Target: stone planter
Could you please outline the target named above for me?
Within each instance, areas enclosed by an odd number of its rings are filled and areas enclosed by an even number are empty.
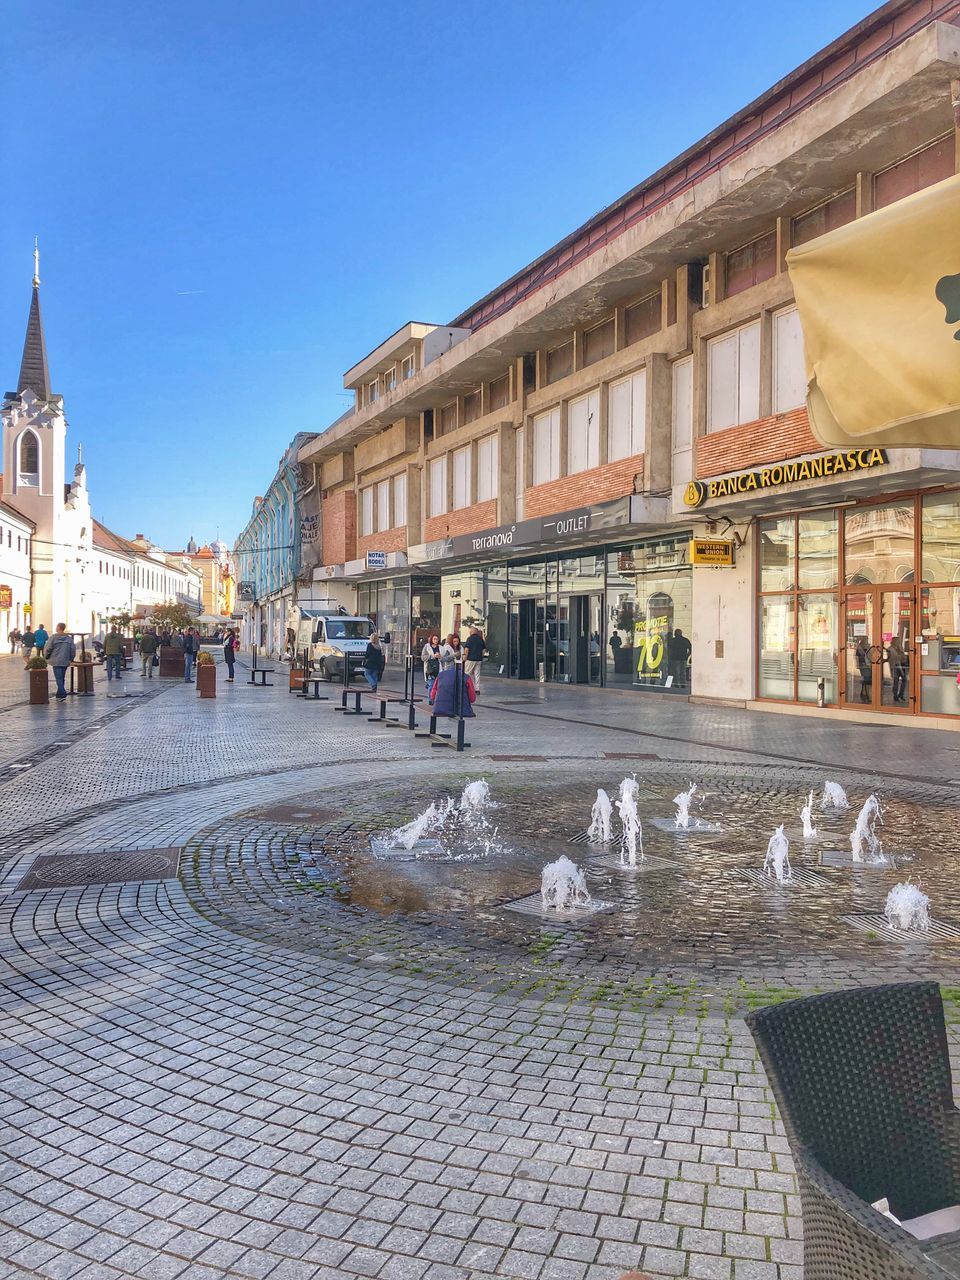
[[[212,662],[196,666],[196,681],[198,695],[202,698],[216,698],[216,666]]]
[[[177,677],[182,680],[185,673],[185,662],[183,649],[171,646],[162,646],[160,650],[160,664],[158,673],[160,677]]]
[[[29,705],[40,705],[49,703],[49,668],[32,669],[28,672],[29,676]]]

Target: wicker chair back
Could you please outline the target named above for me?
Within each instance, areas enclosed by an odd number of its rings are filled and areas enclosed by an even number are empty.
[[[958,1141],[941,995],[936,983],[908,983],[838,992],[767,1007],[747,1016],[792,1146],[806,1148],[833,1177],[869,1204],[885,1196],[897,1217],[910,1218],[956,1202],[955,1161],[944,1157]]]

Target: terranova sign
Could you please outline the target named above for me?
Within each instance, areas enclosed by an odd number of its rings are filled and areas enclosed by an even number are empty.
[[[599,532],[615,531],[629,523],[630,499],[627,497],[611,502],[549,516],[533,518],[475,533],[454,536],[409,549],[408,558],[411,562],[426,562],[465,556],[500,552],[506,554],[526,548],[547,547],[553,543],[563,545],[571,538],[576,538]]]

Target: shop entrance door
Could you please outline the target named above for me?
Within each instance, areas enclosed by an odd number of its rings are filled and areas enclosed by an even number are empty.
[[[844,594],[844,705],[854,708],[909,713],[914,707],[913,673],[910,658],[915,611],[914,589],[901,587],[858,587]]]

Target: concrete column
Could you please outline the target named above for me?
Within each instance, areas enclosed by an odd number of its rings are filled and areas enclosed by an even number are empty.
[[[691,640],[693,648],[692,696],[696,699],[744,702],[755,697],[756,627],[756,606],[754,572],[754,539],[751,530],[744,545],[736,551],[736,565],[732,568],[693,566],[693,619]]]
[[[503,525],[512,523],[517,519],[516,504],[516,454],[517,440],[516,429],[512,423],[501,423],[497,431],[498,443],[498,518],[497,523]]]
[[[772,413],[773,389],[773,329],[772,312],[765,308],[760,314],[760,392],[759,396],[760,416],[767,417]]]
[[[856,216],[861,217],[873,211],[873,173],[858,172],[856,176]]]
[[[671,482],[672,434],[672,373],[670,363],[664,354],[656,353],[649,357],[646,367],[646,433],[644,471],[644,490],[656,491],[668,488]]]

